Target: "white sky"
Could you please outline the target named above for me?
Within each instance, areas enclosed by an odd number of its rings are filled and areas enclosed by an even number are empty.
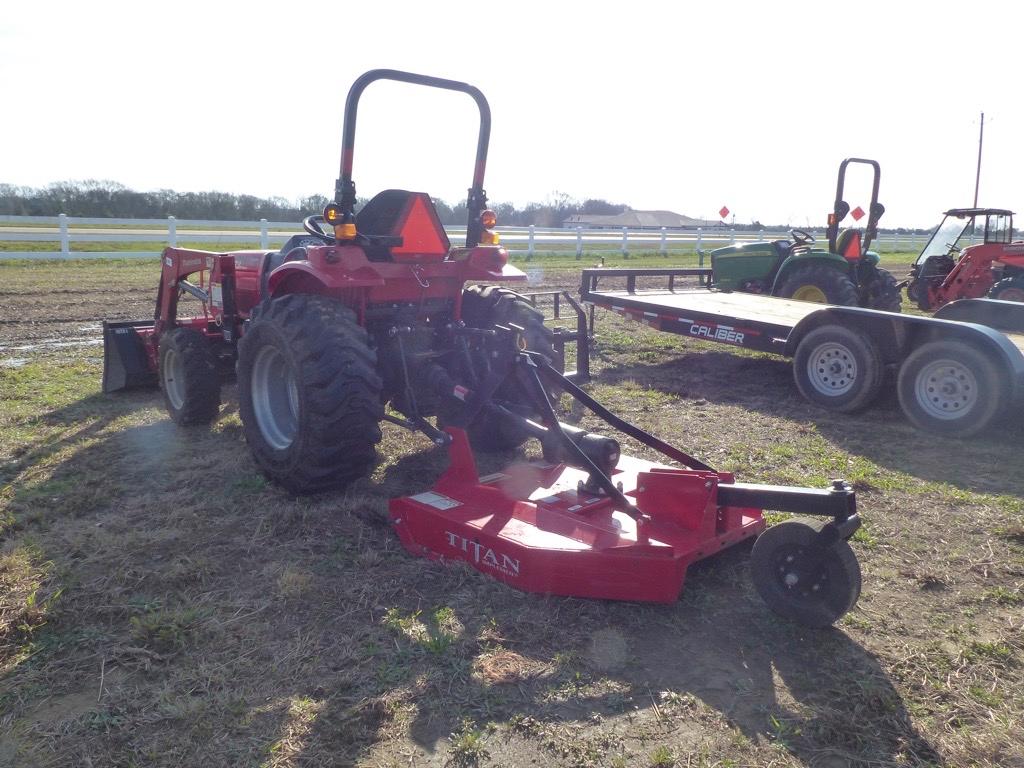
[[[397,68],[469,82],[484,91],[492,108],[493,126],[486,186],[492,203],[541,201],[556,192],[711,218],[726,204],[740,223],[823,225],[834,196],[837,164],[850,155],[882,162],[883,226],[931,226],[944,208],[972,204],[980,112],[986,112],[980,204],[1024,211],[1024,93],[1016,41],[1024,29],[1024,6],[1014,2],[818,2],[723,0],[716,2],[410,2],[144,2],[7,0],[0,17],[0,182],[39,187],[59,180],[110,179],[136,189],[217,190],[293,199],[313,193],[332,195],[338,171],[343,105],[350,82],[369,68]],[[470,181],[477,126],[474,103],[463,95],[379,82],[369,87],[360,106],[354,176],[361,197],[391,186],[425,191],[452,202],[463,198]],[[846,199],[866,208],[867,188],[851,176]]]

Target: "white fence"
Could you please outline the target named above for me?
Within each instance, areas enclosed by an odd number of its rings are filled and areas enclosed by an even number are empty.
[[[88,242],[155,243],[175,247],[180,241],[210,245],[213,251],[218,244],[251,243],[254,248],[267,249],[278,247],[291,236],[302,231],[296,222],[179,220],[172,216],[165,219],[119,219],[70,217],[63,214],[55,217],[0,216],[0,242],[47,242],[56,245],[51,251],[0,251],[0,259],[109,258],[151,258],[159,255],[159,250],[117,251],[74,251],[71,244]],[[573,253],[580,259],[584,254],[599,255],[618,253],[627,257],[632,252],[655,252],[665,255],[674,252],[697,252],[702,259],[706,250],[733,243],[788,238],[788,230],[739,231],[723,227],[689,230],[661,230],[551,229],[530,227],[497,227],[501,241],[513,255],[525,255],[528,260],[539,253],[553,251]],[[876,251],[920,251],[929,236],[883,232],[873,245]],[[456,243],[465,236],[465,227],[446,227],[450,239]],[[820,240],[824,239],[823,229],[810,230]]]

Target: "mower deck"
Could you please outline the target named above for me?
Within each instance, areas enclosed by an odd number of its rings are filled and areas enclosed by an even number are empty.
[[[431,491],[391,500],[389,516],[404,546],[410,553],[436,559],[461,559],[486,574],[527,592],[634,601],[671,602],[677,599],[690,564],[763,532],[765,525],[760,509],[720,507],[717,502],[718,483],[733,483],[729,473],[676,469],[623,455],[611,476],[644,516],[639,521],[615,506],[614,499],[577,489],[588,473],[558,463],[520,462],[487,477],[479,477],[465,432],[451,429],[450,466]]]

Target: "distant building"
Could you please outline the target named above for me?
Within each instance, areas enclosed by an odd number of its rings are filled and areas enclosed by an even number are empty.
[[[564,228],[578,228],[599,229],[603,228],[618,229],[625,227],[632,229],[690,229],[726,226],[719,220],[709,220],[697,219],[669,211],[647,211],[631,210],[617,215],[593,215],[581,214],[571,216],[561,223]]]

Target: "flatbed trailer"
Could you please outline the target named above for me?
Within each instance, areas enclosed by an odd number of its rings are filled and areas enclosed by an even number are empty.
[[[903,412],[916,427],[942,434],[968,436],[981,431],[1024,401],[1024,304],[984,299],[969,299],[952,302],[930,317],[885,312],[855,307],[825,305],[746,293],[716,291],[707,286],[707,270],[675,268],[596,268],[582,270],[580,295],[583,302],[616,312],[658,330],[791,357],[796,385],[806,399],[831,410],[854,412],[869,406],[893,377]]]

